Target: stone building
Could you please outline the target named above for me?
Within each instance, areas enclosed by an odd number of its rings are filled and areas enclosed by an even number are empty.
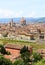
[[[22,25],[26,25],[26,21],[23,16],[20,21],[21,26]]]
[[[9,27],[14,27],[15,25],[15,23],[12,18],[11,20],[8,24]]]

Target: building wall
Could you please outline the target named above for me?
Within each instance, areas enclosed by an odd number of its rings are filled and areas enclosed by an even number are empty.
[[[18,35],[19,38],[30,40],[30,36],[22,35]]]

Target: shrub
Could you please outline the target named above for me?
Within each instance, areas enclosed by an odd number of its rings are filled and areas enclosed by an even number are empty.
[[[45,59],[42,59],[42,60],[36,63],[36,65],[45,65]]]
[[[12,64],[15,65],[24,65],[23,61],[19,60],[17,60]]]
[[[33,55],[34,61],[35,62],[40,61],[42,59],[42,55],[40,55],[40,54],[35,52]]]
[[[7,59],[2,56],[0,56],[0,65],[12,65],[12,62],[11,61]]]

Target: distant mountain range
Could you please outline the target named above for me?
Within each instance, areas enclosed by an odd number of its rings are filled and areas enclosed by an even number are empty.
[[[40,17],[42,18],[25,18],[28,24],[29,23],[41,23],[45,22],[45,17]],[[12,18],[0,18],[0,23],[5,23],[9,22]],[[13,18],[14,22],[19,23],[21,18]]]

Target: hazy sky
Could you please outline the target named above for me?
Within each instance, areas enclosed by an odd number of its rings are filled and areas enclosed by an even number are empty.
[[[45,17],[45,0],[0,0],[0,16],[1,18],[6,17]]]

